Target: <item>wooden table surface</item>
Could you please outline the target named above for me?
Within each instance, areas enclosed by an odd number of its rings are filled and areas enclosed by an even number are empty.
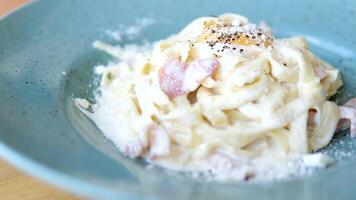
[[[4,161],[0,159],[0,200],[36,200],[40,199],[53,200],[75,200],[80,198],[75,196],[53,187],[47,184],[39,181],[34,178],[29,176],[18,170]],[[1,16],[21,5],[27,2],[29,0],[0,0],[0,16]]]

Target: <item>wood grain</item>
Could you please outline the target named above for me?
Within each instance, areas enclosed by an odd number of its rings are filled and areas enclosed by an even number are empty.
[[[0,0],[0,16],[1,16],[18,7],[19,6],[20,6],[28,2],[28,0]]]
[[[79,200],[80,198],[62,191],[39,181],[19,171],[2,160],[0,160],[0,200],[15,200],[19,199],[24,200],[35,200],[40,199],[57,200]]]
[[[79,197],[69,194],[39,181],[21,172],[8,164],[4,161],[0,159],[0,200],[36,200],[40,199],[51,200],[79,200]],[[0,0],[0,17],[21,5],[25,4],[29,0]]]

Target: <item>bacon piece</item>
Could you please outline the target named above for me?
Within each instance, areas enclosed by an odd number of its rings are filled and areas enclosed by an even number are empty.
[[[320,67],[316,67],[314,70],[315,73],[320,79],[321,80],[325,79],[328,75],[328,74],[324,69]]]
[[[242,164],[242,162],[222,152],[216,152],[211,156],[209,157],[208,162],[212,168],[214,170],[220,172],[227,172],[231,171],[236,167]]]
[[[146,147],[143,145],[139,139],[134,139],[124,145],[120,146],[120,150],[123,154],[125,156],[132,158],[136,158],[142,156],[145,151]]]
[[[335,133],[336,132],[347,129],[350,127],[350,120],[349,120],[345,118],[340,118],[340,121],[339,119],[336,129]],[[339,108],[340,110],[340,107]]]
[[[342,106],[339,106],[340,113],[341,117],[339,123],[338,123],[336,131],[339,131],[345,129],[350,128],[350,133],[352,137],[355,137],[356,135],[356,98],[353,98],[348,101]]]
[[[176,59],[172,59],[165,64],[159,71],[159,82],[160,86],[167,96],[172,99],[178,96],[188,93],[197,89],[202,81],[206,78],[212,75],[216,70],[218,66],[219,62],[215,60],[211,59],[202,59],[193,61],[191,64],[187,65],[187,64]]]
[[[354,108],[347,107],[343,106],[339,106],[340,114],[341,114],[341,118],[338,124],[337,129],[338,130],[347,129],[345,128],[350,128],[350,133],[352,137],[356,136],[356,109]]]
[[[131,158],[135,158],[143,156],[147,153],[148,153],[150,158],[154,159],[157,156],[161,156],[168,155],[170,152],[170,139],[166,130],[158,125],[152,124],[147,131],[147,137],[148,141],[146,142],[141,141],[138,137],[134,139],[131,140],[125,144],[120,146],[120,150],[123,154],[123,155]]]
[[[248,180],[254,176],[254,173],[249,167],[248,159],[245,157],[240,157],[222,150],[219,150],[213,154],[209,157],[207,161],[213,173],[215,173],[218,179],[220,175],[222,179],[228,179],[243,180],[247,181]]]
[[[349,99],[344,105],[344,106],[354,108],[356,109],[356,98],[351,98],[353,99]]]
[[[160,69],[159,74],[159,83],[161,88],[166,94],[168,96],[171,98],[175,98],[177,96],[183,95],[186,91],[183,90],[183,82],[185,74],[185,69],[186,71],[187,66],[185,63],[180,61],[176,59],[173,59],[169,61]]]
[[[219,62],[215,60],[211,59],[201,59],[199,60],[193,61],[187,68],[183,84],[183,88],[189,92],[197,89],[202,81],[206,78],[212,75],[216,70],[219,64]]]

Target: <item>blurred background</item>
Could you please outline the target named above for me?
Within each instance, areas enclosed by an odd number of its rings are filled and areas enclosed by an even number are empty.
[[[27,0],[0,0],[0,16],[2,16],[8,12],[16,8],[17,7],[22,5],[26,3],[27,2],[29,1]]]
[[[41,199],[52,200],[74,200],[79,198],[58,189],[54,188],[54,187],[33,178],[19,171],[4,161],[0,157],[0,199],[3,200],[33,200]],[[29,0],[0,0],[0,18],[18,7],[23,5],[29,2]]]

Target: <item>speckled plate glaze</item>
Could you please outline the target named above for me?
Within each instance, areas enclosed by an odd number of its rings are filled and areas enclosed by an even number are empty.
[[[139,42],[143,40],[154,41],[176,32],[196,17],[207,15],[217,15],[227,12],[241,13],[256,22],[266,20],[272,27],[277,36],[303,35],[307,37],[315,53],[336,66],[342,71],[345,86],[335,98],[340,104],[351,96],[356,96],[356,37],[354,33],[356,29],[356,2],[352,0],[309,1],[305,0],[293,1],[278,0],[274,1],[253,0],[249,1],[225,0],[221,1],[199,0],[181,0],[177,1],[157,0],[148,1],[102,0],[63,0],[59,1],[36,1],[4,18],[0,22],[0,154],[18,167],[37,177],[68,190],[87,197],[102,199],[219,199],[346,199],[354,199],[356,195],[355,185],[356,175],[356,155],[344,156],[345,152],[355,152],[356,141],[346,133],[339,134],[325,151],[337,157],[340,161],[329,169],[319,171],[310,177],[267,184],[232,184],[202,183],[168,175],[157,170],[146,170],[140,161],[133,161],[122,157],[110,142],[106,140],[90,121],[79,112],[73,105],[72,97],[90,98],[95,84],[89,87],[93,74],[93,66],[106,63],[113,58],[91,47],[93,40],[100,39],[113,43],[115,42],[105,35],[106,30],[132,24],[139,18],[148,17],[155,19],[156,23],[146,29],[134,39],[124,40],[123,43]]]

